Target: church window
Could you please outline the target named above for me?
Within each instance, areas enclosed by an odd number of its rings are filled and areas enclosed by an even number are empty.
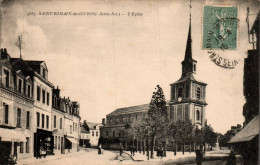
[[[197,87],[196,91],[197,95],[197,99],[200,99],[201,95],[201,91],[200,87]]]
[[[178,98],[183,96],[183,91],[182,87],[179,87],[178,90]]]
[[[198,109],[196,112],[196,120],[198,120],[199,122],[200,118],[200,111]]]

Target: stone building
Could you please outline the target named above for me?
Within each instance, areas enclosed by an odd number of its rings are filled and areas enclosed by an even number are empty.
[[[103,125],[99,123],[96,123],[84,121],[81,125],[82,129],[81,136],[82,146],[84,141],[85,143],[85,145],[89,145],[89,147],[97,147],[99,143],[100,133],[100,127]]]
[[[80,128],[81,132],[80,137],[80,141],[79,146],[82,147],[87,148],[85,147],[90,147],[90,133],[88,127],[86,125],[85,121],[81,123],[81,127]]]
[[[65,112],[61,107],[61,100],[62,100],[60,96],[60,90],[57,86],[57,89],[53,89],[52,102],[52,125],[54,140],[54,154],[65,154],[64,135],[65,120],[64,115],[65,117]]]
[[[46,63],[43,61],[34,61],[24,60],[21,58],[11,58],[6,49],[1,49],[0,60],[0,144],[0,164],[6,164],[10,155],[14,155],[19,160],[28,157],[36,157],[45,156],[56,154],[61,154],[71,151],[77,151],[78,147],[78,143],[80,136],[80,118],[79,114],[80,106],[78,102],[72,101],[68,98],[61,98],[59,88],[55,89],[51,82],[48,79],[48,71]]]
[[[195,125],[199,128],[204,127],[205,122],[206,120],[205,116],[206,98],[206,86],[207,84],[197,80],[193,77],[197,69],[197,61],[192,58],[192,48],[191,29],[191,25],[189,25],[189,30],[184,59],[182,62],[182,74],[180,79],[174,83],[170,84],[171,88],[170,99],[171,100],[166,102],[168,118],[172,121],[176,121],[180,120],[185,121],[190,120],[194,126]],[[117,109],[106,116],[106,122],[101,129],[101,138],[104,142],[108,141],[111,143],[117,143],[133,139],[133,137],[129,137],[128,129],[133,121],[138,120],[142,120],[142,118],[148,115],[149,103],[141,105]],[[112,147],[118,147],[117,145]]]
[[[61,107],[65,113],[64,116],[65,124],[64,128],[65,146],[65,153],[78,151],[79,147],[80,131],[80,119],[81,119],[79,115],[80,106],[78,102],[74,102],[70,101],[70,99],[64,97],[61,102]]]
[[[24,65],[24,61],[21,59],[12,59],[8,53],[6,49],[1,49],[0,60],[0,156],[0,163],[4,162],[9,155],[11,154],[16,156],[18,160],[23,158],[33,156],[33,121],[32,119],[33,115],[33,94],[32,90],[33,84],[32,82],[33,76],[32,72],[28,66]]]

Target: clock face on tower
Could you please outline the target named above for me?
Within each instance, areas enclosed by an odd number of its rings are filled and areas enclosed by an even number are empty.
[[[183,100],[182,99],[180,96],[178,99],[179,102]]]

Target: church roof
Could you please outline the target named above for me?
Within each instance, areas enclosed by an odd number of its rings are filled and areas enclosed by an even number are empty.
[[[193,74],[191,74],[189,75],[183,76],[178,80],[171,84],[169,85],[171,85],[183,82],[191,80],[189,81],[191,81],[195,82],[199,84],[202,84],[207,85],[207,84],[201,81],[197,81],[194,77]]]
[[[141,105],[133,106],[121,108],[117,109],[114,111],[108,114],[107,116],[110,116],[123,114],[127,114],[139,112],[145,112],[149,110],[149,108],[150,104],[143,104]],[[166,105],[170,104],[169,103],[169,101],[166,101]]]

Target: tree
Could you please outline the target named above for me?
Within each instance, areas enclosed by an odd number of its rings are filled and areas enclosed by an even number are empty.
[[[171,138],[175,141],[175,156],[176,154],[177,148],[177,144],[181,144],[182,146],[182,150],[184,155],[185,149],[185,143],[191,143],[193,139],[192,132],[193,134],[193,128],[194,128],[191,122],[192,121],[183,121],[179,120],[176,122],[174,122],[170,124],[169,129],[169,134]]]
[[[217,140],[217,135],[213,130],[213,128],[209,125],[205,125],[204,129],[205,133],[204,139],[205,143],[208,143],[211,147],[211,151],[212,149],[212,148],[215,144]]]
[[[154,150],[156,138],[160,136],[165,135],[166,137],[166,131],[168,122],[167,117],[167,110],[165,98],[162,88],[158,85],[157,84],[156,92],[153,92],[153,95],[150,104],[148,112],[148,118],[146,118],[146,121],[149,132],[150,137],[151,141],[151,158],[155,157],[154,156]]]
[[[147,143],[147,148],[150,148],[151,152],[151,158],[155,157],[154,156],[154,152],[155,142],[157,138],[161,138],[165,137],[166,139],[166,131],[168,122],[167,117],[167,112],[166,103],[162,88],[158,85],[157,85],[155,93],[154,91],[152,97],[150,104],[147,117],[144,117],[142,121],[137,121],[132,123],[132,133],[135,137],[140,138],[140,136],[146,139]]]

